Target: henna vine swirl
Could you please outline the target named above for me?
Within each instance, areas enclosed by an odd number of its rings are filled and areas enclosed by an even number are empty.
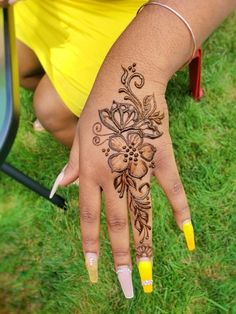
[[[157,106],[154,94],[145,96],[142,101],[136,96],[131,86],[140,89],[144,86],[145,82],[144,76],[140,73],[136,72],[136,64],[134,63],[126,69],[122,66],[123,72],[121,79],[122,87],[117,91],[121,94],[124,94],[123,101],[119,102],[114,100],[110,108],[106,108],[98,111],[100,120],[93,125],[93,144],[99,146],[107,142],[108,147],[101,150],[108,159],[108,164],[112,172],[116,174],[114,181],[114,187],[117,191],[121,199],[126,191],[128,206],[134,216],[134,225],[140,236],[140,246],[137,247],[137,256],[152,256],[152,247],[143,242],[149,239],[149,235],[151,228],[149,224],[149,211],[151,210],[150,191],[150,187],[149,183],[141,183],[141,179],[148,173],[148,168],[155,168],[154,157],[156,149],[151,143],[145,143],[144,138],[155,139],[163,135],[158,126],[161,125],[164,114],[157,110]],[[109,129],[109,132],[103,133],[103,127]]]

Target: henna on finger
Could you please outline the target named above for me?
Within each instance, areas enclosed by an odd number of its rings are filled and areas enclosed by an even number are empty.
[[[151,258],[153,254],[152,249],[153,248],[149,245],[147,244],[143,244],[139,246],[136,249],[136,259],[139,259],[143,257]]]
[[[117,91],[124,95],[122,103],[114,100],[110,108],[106,108],[98,110],[100,121],[93,124],[93,144],[97,146],[107,145],[105,149],[103,146],[102,151],[108,160],[108,164],[112,172],[116,174],[113,184],[120,198],[127,197],[128,206],[134,217],[134,226],[138,232],[140,237],[137,253],[138,258],[152,256],[152,247],[144,242],[150,239],[151,227],[149,223],[149,217],[151,208],[150,193],[150,184],[142,180],[151,168],[155,168],[154,158],[156,151],[155,146],[144,140],[146,139],[153,140],[159,138],[163,133],[159,129],[165,114],[158,111],[157,105],[154,94],[146,95],[141,101],[137,96],[131,86],[141,90],[145,83],[144,76],[136,71],[136,64],[134,63],[127,68],[122,66],[123,72],[121,79],[122,87]]]

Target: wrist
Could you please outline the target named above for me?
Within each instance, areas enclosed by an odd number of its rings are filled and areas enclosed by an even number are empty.
[[[120,84],[120,80],[117,75],[119,73],[125,68],[130,68],[134,66],[139,72],[143,73],[145,77],[144,84],[144,89],[147,91],[152,91],[155,95],[161,99],[165,97],[165,94],[168,82],[168,77],[167,73],[162,66],[161,62],[157,62],[153,63],[153,61],[146,58],[141,58],[141,55],[137,53],[133,54],[124,53],[124,56],[118,45],[114,50],[112,49],[106,58],[99,72],[98,76],[94,85],[97,87],[97,82],[101,85],[105,78],[109,76],[109,80],[104,86],[107,91],[103,90],[103,86],[99,86],[101,96],[102,95],[108,93],[108,91],[112,94],[116,90]]]
[[[189,61],[193,53],[196,48],[191,34],[189,28],[178,15],[164,7],[153,5],[146,5],[139,14],[140,21],[144,26],[146,22],[148,28],[152,28],[152,33],[148,32],[150,35],[149,40],[152,46],[152,50],[156,53],[156,59],[158,57],[162,69],[166,74],[169,80],[171,76],[185,64]],[[161,1],[165,4],[169,1]],[[155,56],[152,57],[155,63]]]
[[[191,55],[193,47],[192,39],[186,26],[178,17],[164,8],[157,8],[150,5],[143,8],[143,9],[135,18],[121,35],[114,45],[109,53],[108,58],[121,61],[126,59],[131,61],[128,63],[134,62],[146,65],[150,79],[156,80],[157,78],[164,81],[166,85],[172,75],[188,61]]]

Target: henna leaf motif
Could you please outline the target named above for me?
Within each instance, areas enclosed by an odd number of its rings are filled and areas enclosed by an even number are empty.
[[[143,136],[144,137],[152,139],[155,139],[161,136],[163,133],[159,131],[159,130],[156,125],[156,122],[152,119],[148,118],[144,118],[144,119],[141,123],[140,121],[139,127],[142,132]]]
[[[137,185],[134,179],[132,179],[129,175],[128,177],[127,175],[126,180],[129,186],[135,189],[137,188]]]
[[[124,86],[126,83],[126,81],[128,77],[128,70],[122,66],[122,68],[124,72],[122,76],[121,77],[121,81]]]
[[[151,120],[154,120],[156,124],[160,125],[162,124],[162,120],[164,117],[164,113],[161,114],[160,111],[158,111],[154,113],[149,117]]]
[[[114,180],[114,185],[115,189],[119,189],[118,188],[122,183],[122,175],[118,175]]]
[[[148,95],[144,97],[143,104],[144,117],[148,117],[154,112],[156,108],[156,104],[155,100],[154,95]]]
[[[141,234],[144,228],[143,224],[141,222],[139,215],[137,215],[135,219],[134,225],[137,230],[138,230],[139,234]]]
[[[132,193],[132,192],[128,187],[128,193],[129,207],[132,212],[133,212],[135,219],[134,223],[135,227],[139,232],[140,236],[142,234],[141,238],[140,243],[143,243],[145,239],[149,239],[149,232],[151,229],[150,225],[148,223],[149,218],[149,214],[148,213],[151,208],[151,204],[149,200],[148,201],[144,201],[145,197],[146,198],[150,191],[150,187],[148,183],[146,183],[141,185],[138,189],[138,191],[142,193],[142,194],[137,197],[136,195]],[[144,191],[144,187],[146,187],[146,191]]]
[[[141,212],[140,217],[145,223],[149,223],[148,222],[149,217],[147,212]]]
[[[102,124],[116,133],[120,132],[119,131],[119,130],[112,120],[111,117],[111,113],[109,109],[107,107],[106,109],[100,110],[99,111],[100,121],[101,119]]]
[[[118,175],[114,180],[114,184],[113,182],[115,188],[119,194],[119,197],[122,198],[124,194],[126,186],[125,180],[125,176],[124,174],[120,174],[122,175]]]

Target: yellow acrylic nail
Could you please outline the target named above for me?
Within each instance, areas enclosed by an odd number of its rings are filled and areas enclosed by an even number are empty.
[[[153,290],[152,270],[152,262],[150,259],[146,258],[141,258],[138,264],[139,273],[140,275],[143,287],[145,293],[151,293]]]
[[[195,248],[194,231],[192,224],[190,220],[189,220],[183,223],[183,230],[185,237],[187,245],[189,251],[193,251]]]
[[[93,283],[97,283],[98,279],[98,269],[97,254],[93,253],[86,253],[85,258],[86,267],[88,272],[90,281]]]

